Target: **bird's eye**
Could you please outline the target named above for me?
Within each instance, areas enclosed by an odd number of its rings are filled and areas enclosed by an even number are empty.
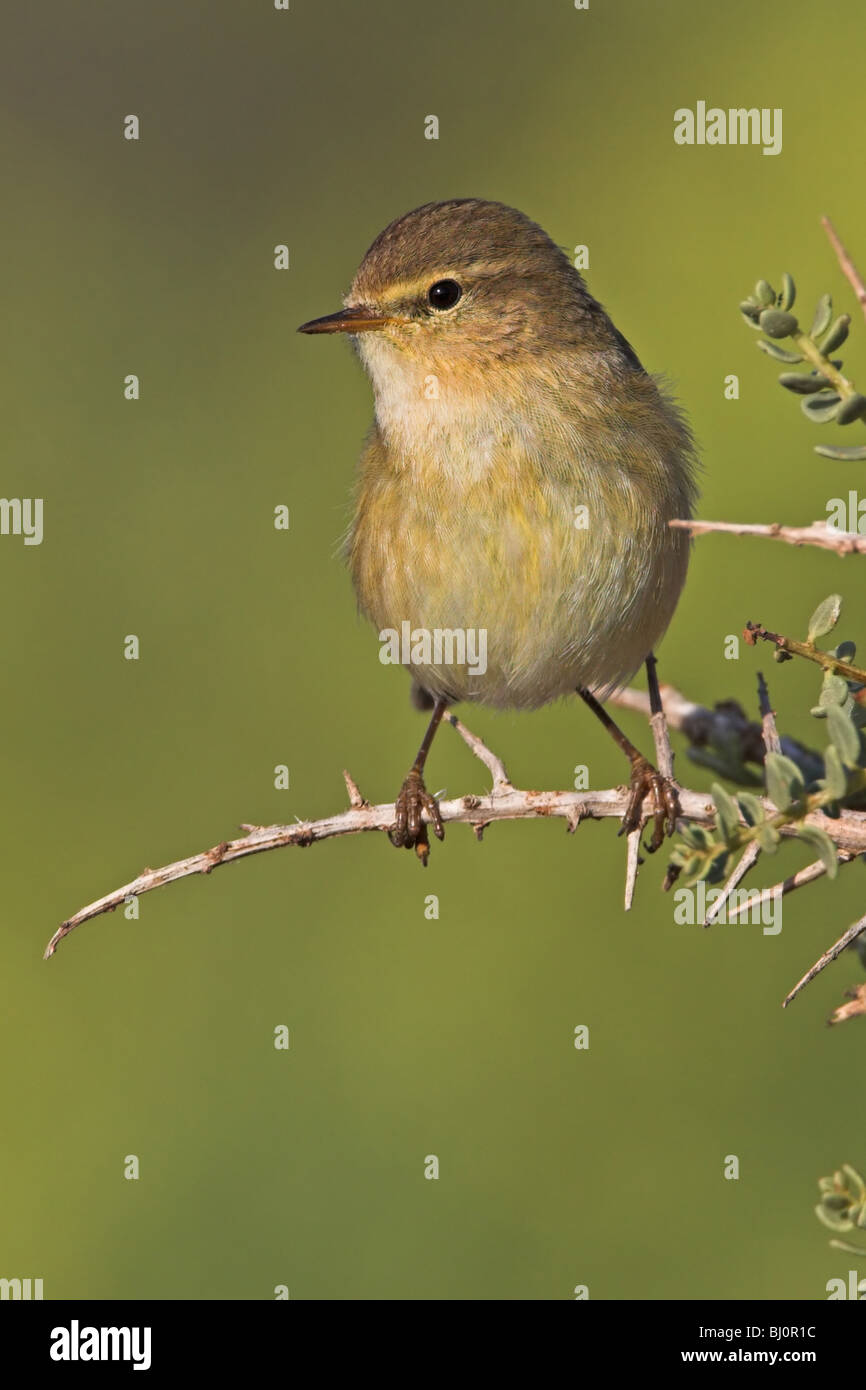
[[[462,295],[461,286],[455,281],[451,279],[444,279],[434,283],[428,290],[427,299],[431,307],[439,311],[450,309],[458,302]]]

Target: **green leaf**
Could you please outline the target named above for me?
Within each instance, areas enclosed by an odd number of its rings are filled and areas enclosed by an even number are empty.
[[[849,640],[845,640],[832,649],[832,655],[842,661],[853,663],[856,653],[856,644]],[[832,679],[842,679],[837,676]]]
[[[833,1192],[826,1194],[822,1200],[822,1205],[825,1210],[837,1212],[843,1211],[847,1212],[851,1204],[849,1196],[844,1193]]]
[[[837,594],[831,594],[814,611],[809,621],[807,639],[808,643],[814,643],[816,639],[824,636],[831,632],[838,622],[842,604],[842,597]]]
[[[844,708],[848,703],[851,697],[847,681],[830,672],[825,672],[818,704],[823,708],[822,713],[826,717],[826,707],[833,705],[839,706]]]
[[[805,790],[801,771],[793,761],[780,753],[770,752],[766,754],[764,766],[768,796],[780,810],[787,812],[796,801],[800,800]]]
[[[795,301],[796,295],[796,290],[795,283],[792,277],[789,273],[785,272],[782,276],[782,287],[779,298],[779,307],[784,311],[790,310]]]
[[[803,362],[804,358],[799,354],[785,350],[774,343],[760,338],[756,343],[757,347],[768,355],[781,362],[791,365],[795,365]]]
[[[827,423],[835,417],[841,398],[837,393],[833,392],[822,391],[819,395],[805,397],[801,403],[801,408],[806,416],[815,423]]]
[[[820,1204],[814,1208],[816,1214],[823,1224],[833,1230],[840,1230],[844,1231],[853,1229],[853,1224],[847,1216],[838,1215],[827,1210]]]
[[[744,302],[739,305],[740,312],[747,323],[754,329],[759,329],[759,325],[758,321],[759,307],[748,302]]]
[[[711,793],[715,804],[718,829],[729,847],[738,841],[740,825],[738,808],[735,801],[725,788],[715,781],[711,787]]]
[[[836,800],[843,799],[847,792],[847,775],[838,751],[831,743],[825,753],[825,774],[824,781],[826,789]]]
[[[847,713],[851,713],[853,703],[848,686],[848,681],[844,681],[841,676],[836,676],[830,671],[824,671],[824,679],[822,683],[822,691],[817,699],[817,705],[813,705],[810,711],[817,719],[827,719],[827,711],[831,705],[837,705]],[[845,661],[845,656],[840,658]]]
[[[844,314],[836,319],[828,333],[819,346],[820,353],[825,356],[834,351],[848,338],[850,319],[850,315]]]
[[[705,851],[712,847],[715,843],[713,836],[707,828],[696,824],[688,824],[683,826],[680,832],[683,840],[693,849],[699,851]]]
[[[775,305],[776,295],[774,289],[765,279],[759,279],[755,287],[754,295],[759,304],[766,306]]]
[[[832,298],[830,294],[825,294],[818,301],[810,335],[814,339],[822,335],[828,329],[832,316]]]
[[[807,843],[815,849],[825,868],[829,878],[835,878],[838,871],[838,861],[836,847],[826,832],[819,827],[811,825],[804,825],[798,829],[798,838]]]
[[[764,809],[757,797],[747,792],[739,792],[736,798],[744,818],[749,826],[755,826],[764,820]]]
[[[820,374],[783,373],[778,378],[779,382],[784,388],[797,394],[810,395],[828,388],[830,384],[827,378]]]
[[[832,746],[836,748],[844,764],[852,768],[857,766],[860,753],[860,735],[844,711],[839,706],[830,706],[827,712],[828,731]]]
[[[771,854],[775,853],[781,839],[780,832],[766,821],[755,827],[755,836],[762,851]]]
[[[821,456],[841,461],[861,461],[866,460],[866,446],[846,446],[816,445],[813,450]]]
[[[798,330],[799,325],[795,316],[784,311],[769,307],[761,312],[759,318],[759,324],[762,331],[771,339],[780,339],[790,336]]]
[[[866,415],[866,396],[855,394],[844,400],[836,415],[837,424],[845,426]]]

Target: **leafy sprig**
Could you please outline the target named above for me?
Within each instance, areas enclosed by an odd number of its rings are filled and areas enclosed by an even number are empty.
[[[866,1230],[866,1183],[858,1171],[849,1164],[844,1164],[832,1176],[819,1179],[820,1200],[815,1209],[815,1214],[824,1225],[834,1232],[849,1232],[853,1230]],[[866,1247],[835,1240],[830,1243],[836,1247],[858,1255],[866,1255]]]
[[[789,273],[782,275],[782,289],[777,293],[764,278],[758,281],[752,294],[740,304],[740,311],[749,326],[766,335],[757,341],[758,348],[776,361],[790,368],[806,363],[812,364],[807,372],[787,371],[780,374],[779,382],[787,390],[802,397],[801,408],[808,419],[820,424],[832,421],[844,426],[866,419],[866,398],[842,372],[843,359],[830,356],[847,340],[851,320],[849,315],[841,314],[834,319],[832,299],[829,294],[822,295],[818,302],[811,327],[807,333],[792,310],[796,299],[796,286]],[[845,461],[866,460],[866,445],[840,446],[820,444],[814,450],[822,456]],[[786,338],[792,342],[794,351],[779,346]]]
[[[716,814],[712,828],[689,823],[681,829],[681,841],[671,854],[669,874],[686,888],[704,879],[711,884],[721,883],[729,874],[734,861],[753,843],[766,854],[775,853],[781,841],[781,827],[795,827],[795,836],[815,850],[829,877],[834,877],[838,868],[837,848],[825,830],[806,819],[817,812],[836,819],[842,806],[856,801],[866,793],[866,756],[860,730],[866,720],[866,708],[858,699],[866,687],[866,673],[853,665],[854,644],[846,641],[828,652],[817,648],[817,641],[835,629],[841,610],[841,598],[833,594],[812,613],[805,642],[793,641],[750,623],[746,637],[753,642],[759,637],[773,641],[782,661],[798,655],[821,665],[824,675],[818,704],[811,709],[815,717],[826,721],[828,738],[821,775],[807,779],[801,766],[782,753],[768,750],[764,759],[765,794],[777,810],[771,812],[757,796],[744,790],[733,795],[717,781],[711,788]]]

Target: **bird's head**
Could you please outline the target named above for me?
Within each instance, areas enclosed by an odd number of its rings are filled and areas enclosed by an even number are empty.
[[[608,322],[563,251],[523,213],[502,204],[472,198],[423,205],[393,222],[376,238],[361,263],[341,310],[302,325],[299,331],[310,334],[350,333],[378,392],[386,390],[391,374],[460,374],[467,387],[489,381],[502,366],[516,367],[529,356],[542,361],[559,349],[598,346],[593,340]]]

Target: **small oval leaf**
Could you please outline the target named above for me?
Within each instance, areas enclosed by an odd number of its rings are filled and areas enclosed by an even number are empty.
[[[781,362],[791,365],[795,365],[804,362],[802,355],[788,351],[780,347],[775,343],[760,338],[755,345],[768,355]]]
[[[845,712],[838,706],[829,706],[827,712],[828,733],[832,745],[838,752],[843,764],[852,768],[857,766],[860,755],[860,735]]]
[[[795,301],[796,295],[796,290],[795,283],[792,277],[789,273],[785,272],[782,276],[782,286],[779,298],[779,307],[786,311],[790,310]]]
[[[815,445],[813,450],[821,456],[840,461],[866,461],[866,445],[856,446]]]
[[[847,425],[866,415],[866,396],[855,394],[843,401],[836,414],[836,420],[839,425]]]
[[[838,871],[837,848],[826,832],[819,827],[811,825],[803,825],[798,832],[798,837],[816,850],[829,878],[835,878]]]
[[[841,612],[842,598],[837,594],[831,594],[815,609],[809,621],[807,639],[811,644],[817,639],[830,633],[837,624]]]
[[[843,314],[836,319],[826,336],[819,346],[822,355],[826,356],[837,349],[848,337],[850,321],[850,315]]]
[[[798,330],[799,325],[795,316],[787,312],[771,308],[762,311],[759,318],[760,329],[771,339],[780,339],[790,336]]]
[[[822,335],[829,327],[832,317],[832,298],[830,294],[825,294],[818,301],[810,335],[813,339]]]
[[[810,395],[822,390],[829,388],[830,384],[827,378],[819,374],[781,373],[778,379],[780,384],[786,389],[798,394]]]
[[[835,418],[841,399],[837,393],[824,391],[814,396],[805,397],[801,403],[801,408],[806,416],[815,423],[826,423]]]

